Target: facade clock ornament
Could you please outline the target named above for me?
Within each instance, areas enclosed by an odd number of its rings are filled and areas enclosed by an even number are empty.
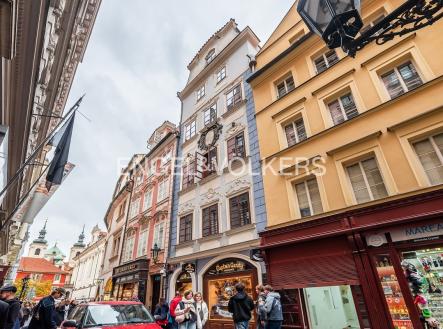
[[[206,127],[201,133],[198,143],[198,147],[202,150],[208,150],[214,146],[218,140],[222,131],[223,126],[218,122],[216,122]]]

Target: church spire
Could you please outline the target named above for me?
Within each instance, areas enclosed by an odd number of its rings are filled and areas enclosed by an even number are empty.
[[[47,241],[45,240],[46,232],[47,234],[46,227],[48,219],[46,219],[43,227],[40,231],[39,233],[39,237],[32,242],[37,243],[45,243],[46,245]]]
[[[85,237],[84,231],[85,229],[85,225],[83,225],[83,228],[81,234],[79,235],[78,242],[74,244],[74,246],[81,247],[85,247],[84,241]]]

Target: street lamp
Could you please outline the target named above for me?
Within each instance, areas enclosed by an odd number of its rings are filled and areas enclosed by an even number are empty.
[[[162,250],[158,247],[157,243],[154,243],[154,245],[152,249],[151,250],[151,254],[154,264],[157,264],[158,260],[159,252]]]
[[[27,290],[30,279],[29,275],[25,277],[22,280],[22,287],[19,297],[20,302],[23,298],[26,291]]]
[[[396,36],[401,36],[413,32],[431,24],[443,17],[443,0],[408,0],[366,31],[358,36],[358,33],[363,26],[362,19],[360,15],[360,0],[300,0],[297,7],[298,12],[310,31],[321,36],[330,49],[340,47],[349,55],[354,57],[357,51],[373,41],[380,45],[391,40]]]

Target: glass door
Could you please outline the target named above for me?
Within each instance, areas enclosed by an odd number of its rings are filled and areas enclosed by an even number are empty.
[[[379,278],[388,307],[395,329],[414,329],[407,306],[402,293],[392,261],[391,256],[387,253],[375,255],[376,270]]]

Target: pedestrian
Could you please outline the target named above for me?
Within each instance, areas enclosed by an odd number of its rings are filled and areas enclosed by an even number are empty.
[[[265,302],[264,309],[266,313],[266,322],[265,329],[281,329],[283,318],[282,307],[280,299],[280,295],[278,292],[274,292],[273,288],[269,285],[264,285],[264,292],[266,296],[266,300]]]
[[[31,314],[32,308],[32,307],[31,303],[27,301],[28,302],[23,303],[22,309],[23,317],[21,323],[21,327],[25,326],[27,322],[28,321]]]
[[[264,329],[265,327],[266,315],[264,308],[266,297],[264,291],[264,286],[260,284],[256,286],[256,292],[257,296],[256,305],[256,315],[257,313],[256,329]]]
[[[196,303],[194,299],[192,290],[185,291],[181,301],[178,304],[175,310],[175,318],[178,325],[178,329],[196,329],[197,319]]]
[[[49,296],[42,298],[34,309],[34,312],[32,318],[28,327],[28,329],[56,329],[57,325],[55,319],[55,312],[56,314],[55,305],[55,300],[60,298],[65,294],[65,290],[62,288],[56,288]]]
[[[63,321],[66,320],[69,309],[70,301],[69,299],[65,299],[58,303],[55,307],[55,317],[56,317],[55,321],[58,327],[59,326],[60,326]]]
[[[0,301],[0,329],[4,329],[5,328],[6,318],[7,320],[8,309],[9,305],[5,302],[1,300]]]
[[[15,296],[18,289],[13,285],[4,285],[0,290],[0,299],[8,304],[8,313],[4,327],[6,329],[20,329],[21,311],[21,303]]]
[[[233,316],[234,325],[235,329],[248,329],[250,318],[251,320],[251,313],[254,309],[254,304],[252,298],[244,291],[245,287],[243,283],[239,282],[235,285],[236,294],[229,299],[228,306],[228,310]]]
[[[199,291],[194,294],[195,303],[196,301],[197,319],[197,329],[203,329],[208,319],[209,313],[207,305],[205,301],[203,300],[202,295]]]
[[[178,328],[178,324],[175,320],[176,315],[175,314],[175,310],[180,301],[181,301],[182,297],[179,291],[176,291],[175,297],[171,300],[169,307],[169,314],[171,327],[174,329],[176,329]]]
[[[163,328],[165,329],[169,328],[169,318],[168,320],[169,307],[168,303],[165,300],[165,298],[161,298],[160,297],[159,302],[156,306],[154,313],[154,320],[155,318],[157,324]]]

